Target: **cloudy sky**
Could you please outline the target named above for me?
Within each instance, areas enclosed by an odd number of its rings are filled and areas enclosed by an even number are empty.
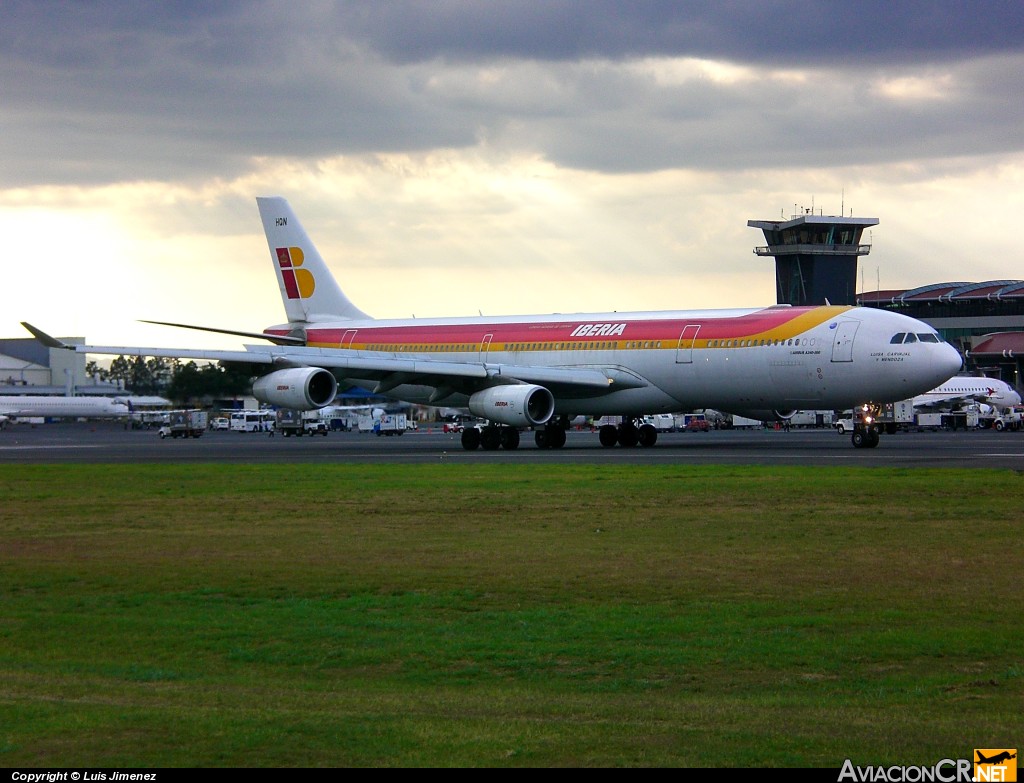
[[[787,216],[801,209],[879,218],[863,269],[864,289],[907,287],[945,280],[1024,278],[1021,243],[1014,228],[1024,217],[1024,9],[1020,2],[684,2],[521,0],[402,2],[58,2],[7,0],[0,29],[0,226],[7,246],[0,295],[0,336],[22,336],[21,319],[60,335],[85,335],[92,343],[237,346],[238,340],[137,324],[140,317],[255,330],[284,319],[254,197],[287,196],[351,299],[373,316],[388,317],[746,306],[775,302],[773,264],[751,253],[764,237],[745,222]]]

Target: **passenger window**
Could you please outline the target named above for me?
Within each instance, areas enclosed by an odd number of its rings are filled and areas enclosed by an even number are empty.
[[[906,333],[898,333],[892,337],[889,344],[901,344],[906,336]]]

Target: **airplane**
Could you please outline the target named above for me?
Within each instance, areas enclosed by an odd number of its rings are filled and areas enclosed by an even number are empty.
[[[1005,408],[1021,404],[1021,396],[1010,384],[997,379],[973,376],[955,376],[932,390],[913,398],[913,408],[924,410],[952,409],[961,405],[974,402],[983,403],[996,408]]]
[[[978,757],[977,764],[992,764],[997,765],[1002,762],[1016,758],[1016,753],[1011,753],[1007,751],[1003,751],[990,758],[985,757],[980,751],[976,751]]]
[[[5,425],[10,419],[21,417],[64,417],[87,418],[114,418],[127,416],[131,411],[131,404],[125,399],[104,397],[27,395],[2,395],[0,399],[0,411]]]
[[[465,407],[489,424],[464,430],[461,443],[466,450],[517,449],[521,430],[532,427],[538,448],[564,447],[568,422],[577,415],[622,417],[621,424],[601,426],[599,436],[602,446],[654,446],[658,431],[641,420],[643,415],[711,408],[764,420],[784,420],[798,409],[838,409],[907,398],[935,387],[960,369],[961,357],[931,326],[903,315],[882,310],[841,306],[792,307],[787,305],[740,309],[622,312],[484,317],[374,319],[358,308],[342,290],[286,200],[280,197],[256,198],[288,322],[252,332],[167,322],[153,323],[266,340],[270,345],[246,344],[243,350],[221,350],[65,345],[30,324],[22,324],[44,344],[85,353],[172,357],[248,364],[254,376],[253,395],[263,402],[287,408],[318,409],[332,403],[340,380],[407,403]],[[852,435],[855,447],[877,447],[879,438],[870,427],[858,427]],[[894,344],[894,335],[915,334],[915,342]]]

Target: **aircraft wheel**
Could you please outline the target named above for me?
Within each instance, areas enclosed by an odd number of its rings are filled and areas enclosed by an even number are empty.
[[[550,442],[546,428],[541,428],[536,430],[535,429],[534,437],[536,446],[541,449],[545,449],[550,448]]]
[[[618,438],[620,445],[627,448],[631,448],[636,446],[638,442],[638,432],[636,427],[631,423],[624,423],[618,427]]]
[[[518,430],[513,427],[503,427],[500,432],[500,446],[506,450],[514,450],[518,448],[520,443],[520,435]]]
[[[856,448],[864,448],[866,444],[866,437],[863,430],[855,429],[853,432],[851,439],[852,445]]]
[[[868,448],[874,448],[879,445],[880,437],[879,433],[875,430],[872,429],[868,434],[867,439],[865,445]]]
[[[463,430],[461,437],[461,442],[464,449],[469,451],[476,450],[480,445],[481,439],[480,430],[475,427],[469,427]]]
[[[483,449],[489,451],[497,450],[501,444],[501,436],[499,428],[495,426],[488,426],[483,429],[480,436],[480,444]]]
[[[616,428],[614,425],[602,425],[599,429],[599,437],[601,445],[606,448],[614,447],[618,441],[618,436]]]
[[[547,437],[548,447],[554,449],[559,449],[565,446],[566,440],[566,431],[558,426],[547,426],[545,430]]]
[[[638,442],[640,446],[645,448],[654,446],[657,440],[658,434],[656,428],[650,424],[644,424],[639,428],[638,435]]]

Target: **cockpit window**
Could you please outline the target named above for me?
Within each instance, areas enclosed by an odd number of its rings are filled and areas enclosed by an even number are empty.
[[[938,335],[933,333],[918,333],[917,336],[920,342],[938,343],[939,341]]]
[[[905,340],[904,339],[904,344],[914,343],[918,341],[917,336],[913,333],[908,333]]]
[[[890,344],[901,344],[906,336],[906,333],[897,333],[890,339]]]

